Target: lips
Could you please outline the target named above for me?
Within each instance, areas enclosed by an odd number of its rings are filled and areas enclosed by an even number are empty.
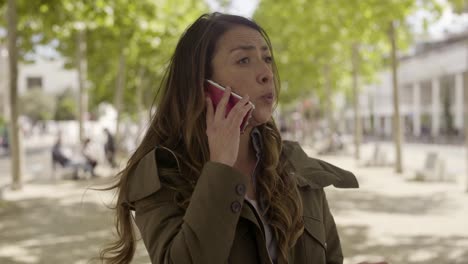
[[[271,93],[267,93],[261,96],[260,99],[270,104],[273,103],[274,99],[275,98],[274,93],[270,92]]]

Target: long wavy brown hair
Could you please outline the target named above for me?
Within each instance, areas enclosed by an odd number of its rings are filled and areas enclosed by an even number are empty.
[[[157,94],[157,110],[152,119],[151,124],[139,146],[130,158],[126,166],[117,176],[117,183],[109,188],[119,190],[116,207],[116,228],[118,239],[100,252],[100,259],[106,263],[130,263],[134,255],[136,244],[136,239],[132,224],[131,208],[125,204],[128,186],[129,174],[144,156],[157,146],[163,146],[172,150],[179,160],[180,168],[159,169],[162,184],[177,190],[176,204],[185,210],[189,205],[191,195],[204,164],[209,161],[209,150],[206,132],[206,119],[205,98],[203,83],[206,78],[210,78],[213,72],[212,61],[218,39],[227,31],[238,26],[245,26],[256,30],[264,37],[271,52],[272,48],[269,38],[262,28],[254,22],[243,17],[217,13],[201,15],[181,36]],[[290,173],[291,167],[283,154],[281,136],[272,117],[268,122],[258,127],[263,138],[264,146],[262,161],[257,178],[257,198],[263,207],[263,213],[271,228],[278,245],[278,258],[287,262],[289,250],[303,232],[304,227],[302,219],[302,202],[294,180]],[[273,59],[273,69],[276,94],[279,94],[280,84],[276,66]]]

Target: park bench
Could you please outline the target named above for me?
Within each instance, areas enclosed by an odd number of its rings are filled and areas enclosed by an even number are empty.
[[[79,161],[74,161],[74,164],[67,165],[65,166],[56,161],[52,161],[52,169],[51,171],[52,175],[51,175],[53,180],[62,179],[75,179],[86,178],[91,176],[90,171],[85,168],[84,161],[78,160]]]
[[[372,153],[368,160],[364,163],[364,166],[369,166],[367,167],[376,166],[385,166],[389,165],[388,161],[387,160],[387,156],[386,151],[385,153],[377,142],[374,146]]]
[[[445,164],[444,160],[440,158],[436,152],[428,152],[424,163],[424,167],[416,172],[415,180],[426,181],[443,181],[447,180],[447,174],[445,168]]]

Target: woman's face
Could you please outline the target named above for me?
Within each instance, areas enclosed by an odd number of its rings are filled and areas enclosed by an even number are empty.
[[[243,97],[249,95],[251,102],[255,105],[255,109],[249,122],[252,126],[256,126],[265,123],[270,120],[275,102],[275,91],[272,67],[272,60],[270,51],[266,42],[261,34],[255,30],[245,26],[237,26],[224,33],[217,42],[212,63],[213,73],[212,80],[224,86],[230,86],[234,92]]]

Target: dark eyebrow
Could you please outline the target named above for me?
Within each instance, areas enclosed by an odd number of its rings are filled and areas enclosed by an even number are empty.
[[[246,50],[246,51],[250,50],[254,50],[256,47],[253,45],[242,45],[238,46],[230,50],[230,54],[231,53],[237,50]],[[261,49],[263,51],[267,51],[269,50],[268,46],[262,46]]]

